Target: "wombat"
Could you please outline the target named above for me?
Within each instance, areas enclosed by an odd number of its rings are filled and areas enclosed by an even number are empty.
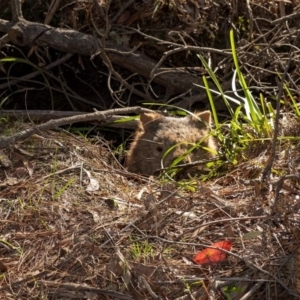
[[[195,115],[190,115],[183,118],[169,117],[156,112],[148,112],[140,114],[140,124],[126,157],[125,164],[129,172],[138,173],[145,175],[154,175],[160,169],[168,167],[173,160],[180,156],[197,143],[202,140],[201,145],[192,151],[181,163],[186,163],[214,157],[217,151],[217,146],[213,137],[209,134],[211,122],[211,111],[196,112]],[[176,145],[164,158],[165,152],[174,145]],[[210,150],[204,149],[201,147],[210,148]]]

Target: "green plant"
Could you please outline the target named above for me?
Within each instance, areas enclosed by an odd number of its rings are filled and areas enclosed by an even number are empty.
[[[133,242],[130,246],[129,250],[130,250],[131,255],[135,260],[148,257],[152,255],[153,255],[154,250],[152,245],[145,241],[135,241],[134,242],[135,238],[132,238]]]
[[[54,200],[57,200],[63,193],[65,191],[75,182],[75,178],[70,178],[67,183],[63,186],[56,192],[54,196]]]
[[[192,289],[192,288],[196,288],[198,289],[202,287],[203,286],[205,286],[203,280],[201,280],[190,282],[185,281],[184,277],[182,280],[185,287],[184,290],[186,292],[191,293]]]
[[[228,161],[234,164],[238,163],[238,158],[242,151],[246,149],[250,142],[272,138],[273,130],[274,110],[270,104],[265,104],[262,96],[260,96],[260,106],[256,101],[250,90],[242,73],[239,64],[235,45],[233,29],[230,32],[230,38],[232,54],[235,69],[232,80],[232,90],[235,97],[232,97],[225,94],[216,76],[204,58],[200,54],[198,56],[216,87],[216,90],[210,88],[205,76],[203,76],[204,87],[207,93],[211,108],[213,117],[216,127],[213,133],[218,139],[222,145],[223,153]],[[229,122],[220,125],[218,118],[212,94],[221,96],[226,106],[231,117]],[[243,94],[238,93],[237,80]]]

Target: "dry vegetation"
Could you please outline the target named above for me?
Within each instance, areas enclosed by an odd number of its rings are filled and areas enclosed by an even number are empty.
[[[238,165],[229,164],[218,171],[210,181],[165,182],[128,173],[117,160],[115,150],[108,141],[99,136],[93,135],[86,138],[58,130],[39,133],[0,152],[0,273],[0,299],[293,299],[297,299],[300,290],[299,179],[300,150],[298,141],[278,140],[277,151],[270,180],[262,181],[261,175],[269,158],[271,141],[253,143],[243,154]],[[13,80],[34,70],[23,64],[1,64],[1,109],[44,109],[89,111],[93,107],[104,109],[143,103],[144,99],[154,102],[167,102],[186,108],[208,106],[207,96],[193,85],[205,73],[195,52],[212,59],[213,68],[225,90],[230,90],[233,75],[228,30],[233,27],[237,36],[237,50],[239,59],[248,84],[262,93],[267,101],[275,100],[278,87],[275,76],[286,71],[290,91],[298,98],[299,65],[298,12],[297,1],[248,1],[248,6],[242,1],[113,1],[109,7],[105,1],[27,1],[23,5],[23,13],[26,19],[37,22],[46,22],[55,27],[70,28],[88,34],[97,32],[117,45],[131,49],[137,45],[140,56],[160,63],[149,76],[135,72],[119,59],[114,61],[113,51],[107,48],[107,55],[90,58],[75,55],[46,70],[47,85],[43,78]],[[64,55],[46,47],[16,46],[11,43],[2,49],[1,56],[25,56],[41,67],[49,66]],[[204,247],[221,240],[230,240],[234,244],[225,261],[217,264],[196,265],[192,257]],[[288,120],[281,124],[281,136],[299,136],[299,122],[287,113],[290,107],[289,97],[284,96],[282,108]],[[29,126],[24,120],[2,117],[0,121],[0,136],[8,136]],[[1,18],[9,19],[11,14],[7,1],[0,1]],[[187,79],[181,85],[157,74],[172,72],[172,76]],[[216,105],[220,114],[225,113],[224,105],[216,97]],[[48,96],[51,87],[55,101]],[[108,19],[113,27],[107,27]],[[60,5],[48,7],[50,3]]]
[[[296,174],[300,159],[299,149],[291,147],[289,141],[279,146],[272,183],[275,188],[261,182],[259,176],[268,157],[268,147],[259,145],[245,153],[249,160],[207,183],[196,182],[197,188],[195,192],[189,192],[175,184],[162,184],[155,180],[137,177],[132,179],[114,157],[109,146],[99,138],[89,140],[61,131],[39,134],[2,152],[1,157],[1,266],[2,275],[0,293],[2,299],[38,299],[153,299],[154,295],[168,299],[225,299],[225,292],[233,299],[245,298],[292,299],[296,292],[296,261],[294,255],[298,247],[299,205],[299,175],[283,180],[278,195],[275,190],[283,174]],[[192,262],[193,255],[205,246],[224,239],[233,241],[232,254],[222,263],[214,265],[197,265]],[[3,123],[1,134],[5,134],[13,128],[20,128],[21,123]]]

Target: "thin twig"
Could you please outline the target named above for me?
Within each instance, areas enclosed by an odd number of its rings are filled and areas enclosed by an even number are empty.
[[[273,139],[272,143],[271,152],[266,166],[262,174],[262,179],[263,181],[269,178],[274,161],[276,153],[277,139],[279,131],[279,126],[280,104],[280,100],[282,96],[283,92],[284,81],[285,81],[292,57],[292,51],[293,47],[290,48],[289,56],[288,60],[287,60],[281,80],[280,85],[278,82],[279,90],[277,96],[276,111],[275,122]],[[295,44],[298,41],[299,33],[299,31],[294,41]],[[279,63],[282,63],[281,62],[275,51],[273,51],[274,53],[278,58]]]

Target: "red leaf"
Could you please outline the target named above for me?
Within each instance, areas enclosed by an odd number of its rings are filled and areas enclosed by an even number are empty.
[[[222,261],[226,259],[226,253],[222,252],[221,250],[209,248],[205,248],[205,249],[199,252],[195,255],[193,259],[195,263],[200,264],[214,264]],[[230,241],[222,241],[212,244],[213,247],[215,247],[221,248],[228,251],[230,250],[232,246],[232,242]]]

